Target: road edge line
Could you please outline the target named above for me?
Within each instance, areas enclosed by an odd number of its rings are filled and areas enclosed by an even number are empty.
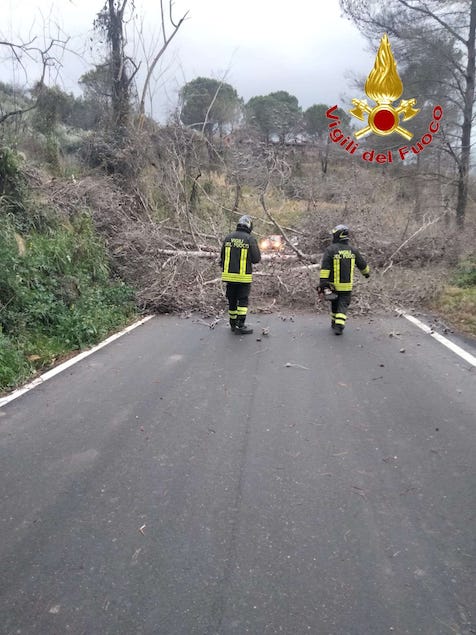
[[[0,399],[0,408],[40,385],[82,360],[126,334],[145,323],[154,317],[152,314],[130,325],[121,331],[112,335],[92,348],[77,354],[74,357],[44,373],[29,383],[6,396]]]
[[[476,367],[476,357],[464,349],[435,331],[430,327],[422,322],[417,318],[409,314],[403,313],[401,315],[425,332],[430,335],[439,342],[473,366]]]

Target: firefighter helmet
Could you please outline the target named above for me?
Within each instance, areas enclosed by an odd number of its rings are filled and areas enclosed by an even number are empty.
[[[237,225],[237,229],[239,229],[249,232],[247,233],[251,233],[253,228],[253,224],[252,220],[249,216],[245,215],[242,215],[238,221]]]
[[[349,239],[349,227],[343,224],[339,224],[332,230],[333,242],[347,242]]]

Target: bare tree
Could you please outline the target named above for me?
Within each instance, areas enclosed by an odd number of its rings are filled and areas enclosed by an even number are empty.
[[[165,18],[163,0],[160,0],[161,22],[161,28],[163,41],[162,45],[158,51],[154,56],[148,67],[147,73],[142,90],[139,108],[139,112],[142,118],[145,111],[145,101],[150,82],[157,64],[162,57],[174,37],[177,33],[180,27],[188,15],[188,10],[177,23],[174,21],[172,13],[173,4],[172,0],[169,0],[169,21],[173,28],[172,33],[168,35],[165,22]]]
[[[373,0],[365,2],[361,0],[339,0],[344,12],[353,20],[364,35],[372,42],[386,30],[394,41],[398,41],[414,55],[422,52],[417,49],[425,46],[423,53],[426,58],[425,67],[428,71],[431,65],[441,73],[432,79],[435,95],[440,95],[456,111],[458,134],[454,139],[451,133],[446,134],[447,150],[455,162],[457,173],[456,219],[458,227],[464,225],[468,194],[468,179],[470,167],[471,136],[475,95],[476,0],[461,0],[446,4],[438,0],[394,0],[384,3]]]
[[[35,99],[32,103],[26,106],[12,109],[5,112],[0,112],[0,125],[4,123],[7,119],[21,115],[36,108],[44,87],[47,70],[54,66],[60,66],[60,58],[66,47],[69,38],[52,38],[43,46],[37,43],[36,37],[31,40],[26,42],[12,42],[4,40],[0,40],[0,47],[6,49],[10,52],[10,56],[23,70],[26,76],[28,75],[26,63],[28,63],[40,66],[40,79],[36,82]]]

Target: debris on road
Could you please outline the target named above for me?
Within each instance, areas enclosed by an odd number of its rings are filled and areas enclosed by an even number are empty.
[[[146,527],[146,524],[143,525],[139,528],[139,532],[143,535],[145,535],[144,531]]]
[[[214,329],[216,325],[220,322],[221,318],[217,318],[214,320],[208,325],[210,329]]]
[[[289,367],[298,368],[306,370],[310,370],[310,369],[304,366],[298,364],[287,362],[285,365],[285,367]]]
[[[220,322],[222,318],[218,318],[217,316],[212,322],[208,322],[202,319],[198,319],[194,320],[194,322],[202,324],[210,328],[210,329],[214,329],[216,325]]]

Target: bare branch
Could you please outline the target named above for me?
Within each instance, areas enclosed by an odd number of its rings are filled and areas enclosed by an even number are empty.
[[[420,233],[439,221],[444,217],[444,213],[421,226],[392,253],[387,262],[387,266],[383,269],[382,274],[384,274],[392,267],[393,263],[392,261],[395,255],[407,244]]]
[[[58,38],[51,38],[48,44],[43,48],[33,45],[37,38],[35,37],[24,43],[19,43],[4,41],[0,41],[0,45],[9,48],[19,65],[25,70],[21,57],[22,53],[26,54],[31,61],[36,61],[41,60],[41,74],[40,78],[37,82],[37,94],[36,99],[33,104],[24,108],[19,108],[3,114],[0,118],[0,124],[12,117],[19,116],[36,108],[43,90],[47,68],[51,65],[52,62],[59,63],[57,59],[51,53],[55,47],[59,47],[63,52],[69,40],[69,37],[63,40]]]
[[[174,29],[171,35],[167,39],[165,30],[163,5],[161,0],[161,5],[162,27],[164,39],[163,45],[154,58],[148,70],[144,84],[141,97],[139,109],[140,115],[144,115],[145,107],[145,101],[146,95],[152,75],[157,64],[172,40],[174,38],[180,27],[186,18],[189,12],[186,12],[176,25],[171,21],[174,26]]]
[[[208,124],[208,117],[212,108],[214,104],[225,79],[227,71],[226,70],[225,74],[220,82],[210,103],[206,113],[205,116],[203,123],[201,131],[203,135],[207,122]]]
[[[414,11],[418,12],[434,20],[442,26],[446,30],[456,39],[462,43],[466,46],[467,42],[461,35],[446,22],[433,12],[426,6],[419,6],[410,4],[407,0],[396,0],[401,4],[407,8]]]
[[[260,195],[259,199],[265,213],[270,219],[282,235],[285,241],[289,246],[296,254],[300,259],[305,260],[314,261],[314,257],[305,254],[298,249],[290,240],[281,226],[272,215],[267,208],[265,200],[265,195],[266,187]]]

